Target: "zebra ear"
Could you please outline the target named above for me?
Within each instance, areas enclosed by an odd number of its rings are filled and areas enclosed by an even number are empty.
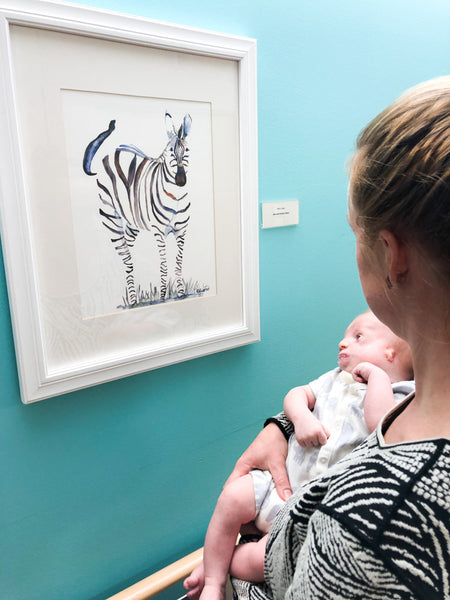
[[[166,111],[165,118],[165,122],[167,134],[170,140],[175,134],[175,136],[177,135],[177,131],[173,123],[172,116],[168,113]]]
[[[187,137],[191,128],[192,120],[191,116],[188,114],[186,114],[183,121],[183,138]]]

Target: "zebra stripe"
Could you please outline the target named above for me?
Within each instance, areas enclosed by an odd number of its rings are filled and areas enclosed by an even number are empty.
[[[166,299],[168,277],[167,254],[166,247],[168,235],[173,234],[177,248],[174,271],[178,297],[182,298],[185,294],[185,286],[182,274],[184,243],[190,216],[190,203],[186,192],[180,194],[179,190],[186,184],[186,169],[188,165],[188,152],[185,142],[191,126],[191,116],[186,115],[181,126],[177,130],[173,124],[171,115],[166,113],[166,129],[169,140],[159,158],[151,158],[134,145],[121,145],[115,149],[114,154],[104,156],[101,162],[103,169],[103,176],[97,179],[100,200],[102,205],[99,211],[104,226],[112,235],[110,239],[123,263],[125,271],[127,302],[132,305],[138,302],[134,278],[134,269],[132,250],[137,236],[142,230],[152,231],[156,241],[159,256],[160,288],[159,296],[162,302]],[[110,126],[109,130],[102,133],[87,146],[83,165],[86,173],[90,174],[90,165],[95,153],[114,128]]]

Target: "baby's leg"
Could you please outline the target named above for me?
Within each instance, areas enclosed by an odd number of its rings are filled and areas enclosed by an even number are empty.
[[[230,574],[234,577],[255,583],[264,581],[264,562],[267,539],[268,535],[266,535],[256,542],[250,542],[238,545],[234,551],[230,566]]]
[[[264,564],[267,535],[259,540],[235,546],[229,569],[230,574],[234,577],[256,583],[264,581]],[[191,598],[198,598],[205,584],[204,562],[202,562],[192,573],[185,582],[190,590],[187,595]]]
[[[197,600],[201,592],[201,600],[223,600],[226,580],[238,533],[242,524],[252,521],[255,517],[255,505],[253,481],[251,475],[247,475],[234,481],[225,487],[219,498],[208,528],[205,540],[203,566],[195,570],[184,582],[184,587],[189,590],[188,597],[193,600]]]

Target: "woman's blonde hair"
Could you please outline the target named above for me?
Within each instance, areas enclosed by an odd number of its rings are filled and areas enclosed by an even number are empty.
[[[409,90],[373,120],[360,134],[357,141],[357,149],[352,163],[351,202],[357,217],[357,223],[362,229],[369,244],[374,241],[381,230],[386,229],[394,233],[406,243],[418,243],[433,262],[435,269],[448,285],[450,278],[450,75],[428,81]]]

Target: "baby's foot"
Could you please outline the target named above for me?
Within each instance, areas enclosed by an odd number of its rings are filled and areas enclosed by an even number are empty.
[[[188,590],[187,595],[190,600],[198,600],[203,589],[205,584],[205,577],[204,572],[203,561],[191,574],[188,578],[185,579],[183,583],[183,587]]]
[[[225,586],[218,584],[212,584],[207,582],[204,586],[200,596],[200,600],[225,600]]]
[[[190,600],[224,600],[225,596],[225,586],[218,582],[214,579],[210,578],[205,579],[205,575],[203,563],[201,563],[183,583],[184,588],[188,590],[187,595]]]

